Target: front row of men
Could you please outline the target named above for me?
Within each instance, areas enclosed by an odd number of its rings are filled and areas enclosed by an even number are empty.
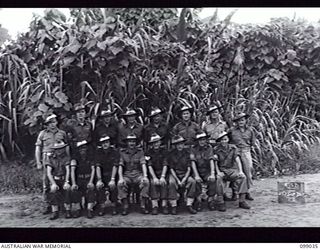
[[[196,145],[190,149],[185,147],[186,140],[178,134],[171,139],[172,150],[168,153],[161,145],[161,137],[157,134],[153,134],[149,142],[151,146],[145,154],[137,142],[137,137],[133,134],[128,135],[125,139],[127,147],[118,151],[111,144],[109,136],[105,135],[99,138],[98,150],[94,150],[88,142],[84,140],[76,143],[74,159],[70,160],[67,144],[62,140],[54,144],[53,151],[44,161],[50,183],[50,191],[47,196],[51,206],[52,214],[50,218],[52,220],[59,218],[59,204],[64,204],[66,218],[76,218],[81,216],[81,209],[86,210],[88,219],[94,216],[93,210],[97,207],[97,213],[100,217],[105,214],[107,197],[108,195],[112,208],[112,215],[118,214],[117,203],[121,203],[121,214],[126,216],[129,212],[129,197],[132,192],[139,194],[140,208],[143,214],[149,214],[148,204],[151,199],[152,215],[158,214],[160,206],[163,214],[177,214],[177,208],[185,198],[188,211],[194,215],[203,208],[203,196],[202,192],[204,185],[207,190],[207,200],[209,210],[227,211],[224,199],[225,183],[229,180],[233,190],[239,194],[239,207],[246,209],[251,208],[245,200],[248,189],[246,177],[243,171],[237,147],[229,143],[228,133],[224,132],[219,135],[216,148],[212,148],[207,141],[208,137],[206,133],[202,132],[196,135]]]

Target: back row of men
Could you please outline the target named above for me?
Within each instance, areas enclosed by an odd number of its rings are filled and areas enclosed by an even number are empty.
[[[112,205],[112,215],[118,214],[117,203],[121,203],[121,214],[126,216],[129,212],[129,195],[134,189],[139,195],[141,212],[145,214],[149,213],[147,204],[151,199],[152,215],[158,214],[160,206],[163,214],[177,214],[178,200],[186,198],[186,204],[189,212],[194,214],[202,210],[203,204],[202,188],[206,187],[208,207],[211,210],[226,211],[225,200],[239,200],[239,208],[250,209],[249,205],[245,200],[253,200],[249,190],[252,184],[252,166],[251,149],[255,141],[255,137],[251,128],[247,126],[248,115],[244,113],[237,114],[233,119],[235,126],[229,129],[226,123],[222,121],[218,106],[211,106],[207,112],[209,120],[203,124],[202,128],[196,123],[191,120],[193,109],[186,106],[182,107],[179,114],[181,121],[174,126],[171,132],[162,118],[163,111],[158,108],[153,109],[149,115],[150,123],[144,127],[136,121],[137,115],[135,110],[129,109],[123,115],[125,123],[118,123],[114,117],[115,113],[108,110],[101,110],[98,126],[93,130],[90,122],[86,118],[85,106],[77,103],[74,108],[76,119],[71,119],[63,126],[63,130],[58,128],[57,116],[53,114],[49,115],[45,120],[46,129],[41,131],[36,142],[36,151],[35,155],[38,169],[44,168],[43,183],[45,198],[49,205],[44,213],[52,213],[50,219],[57,219],[59,215],[59,205],[64,204],[66,218],[76,218],[81,216],[81,210],[85,210],[88,218],[92,218],[97,208],[97,214],[101,216],[105,214],[107,194]],[[225,196],[225,184],[228,180],[233,193],[231,198]],[[85,198],[85,206],[81,205]]]

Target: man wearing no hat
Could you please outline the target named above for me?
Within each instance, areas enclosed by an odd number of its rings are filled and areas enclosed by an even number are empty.
[[[58,141],[67,141],[67,136],[65,132],[57,128],[58,121],[57,123],[57,116],[54,114],[49,114],[45,119],[44,123],[46,128],[39,133],[36,143],[35,156],[37,167],[39,169],[43,169],[43,183],[44,201],[48,202],[47,195],[49,191],[49,182],[47,176],[47,170],[43,164],[47,161],[47,159],[53,152],[52,146]],[[47,207],[43,213],[46,214],[50,213],[50,208],[51,210],[49,203]],[[66,148],[69,155],[69,147]]]
[[[251,151],[255,143],[256,138],[254,133],[251,127],[247,125],[247,119],[249,115],[245,113],[238,113],[233,120],[236,125],[231,131],[231,142],[236,145],[239,149],[240,157],[243,167],[243,171],[246,176],[247,184],[248,188],[248,192],[246,195],[246,200],[254,200],[250,193],[249,190],[253,184],[252,179],[253,164],[252,159]]]
[[[196,205],[197,203],[196,209],[201,212],[202,208],[202,202],[201,198],[202,188],[202,184],[207,185],[208,205],[210,210],[213,210],[213,198],[215,194],[215,173],[214,156],[212,147],[209,145],[207,141],[209,137],[205,132],[201,132],[196,135],[196,144],[191,150],[190,158],[195,179],[197,183],[197,200]]]
[[[142,124],[141,124],[136,121],[136,116],[137,118],[138,114],[135,110],[131,109],[127,109],[127,111],[122,115],[125,119],[125,123],[120,123],[119,126],[119,143],[120,147],[125,148],[127,144],[126,139],[129,134],[134,134],[137,138],[137,143],[140,144],[140,143],[143,138],[143,128]]]
[[[157,107],[156,107],[151,110],[149,117],[150,119],[150,123],[145,126],[144,131],[144,138],[145,142],[149,142],[152,134],[158,134],[162,139],[162,141],[163,145],[167,146],[168,140],[168,127],[164,121],[163,122],[162,117],[163,111]]]
[[[105,214],[106,191],[110,192],[109,193],[109,200],[111,201],[112,209],[112,215],[116,215],[117,213],[116,205],[117,201],[117,189],[116,184],[117,180],[116,180],[118,169],[119,157],[119,153],[115,148],[111,146],[111,139],[106,133],[99,138],[98,143],[98,149],[96,152],[96,158],[95,156],[96,164],[96,172],[97,180],[96,184],[97,194],[97,201],[99,206],[99,210],[98,215],[101,216]]]
[[[172,131],[173,135],[179,135],[183,137],[186,140],[185,145],[186,147],[190,148],[193,144],[197,133],[200,132],[200,128],[198,124],[192,121],[191,118],[193,112],[193,108],[188,106],[184,106],[180,109],[179,113],[179,117],[183,120],[179,122],[174,126]]]
[[[169,182],[167,171],[168,173],[168,166],[166,158],[167,158],[167,151],[161,147],[161,142],[162,138],[157,134],[155,133],[150,136],[152,137],[148,140],[150,147],[146,154],[147,163],[150,175],[151,176],[150,181],[150,195],[152,203],[152,215],[158,214],[159,201],[161,200],[161,205],[163,214],[168,214],[167,200],[168,198],[168,180]]]

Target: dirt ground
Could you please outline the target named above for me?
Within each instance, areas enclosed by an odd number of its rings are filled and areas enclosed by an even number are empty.
[[[57,221],[49,221],[49,215],[42,215],[40,209],[42,202],[41,196],[36,194],[22,195],[4,195],[0,196],[0,223],[1,227],[318,227],[320,224],[319,210],[320,206],[320,174],[307,174],[294,177],[271,178],[256,180],[254,186],[252,193],[256,200],[250,202],[252,208],[248,210],[239,209],[236,202],[227,202],[227,212],[222,212],[205,210],[195,215],[191,215],[184,210],[175,216],[171,215],[164,215],[160,214],[156,216],[139,214],[138,212],[133,212],[126,216],[119,215],[115,216],[108,214],[102,217],[96,217],[90,220],[85,217],[81,217],[77,219],[64,219],[62,215]],[[306,204],[279,204],[277,200],[277,181],[300,181],[305,182]]]

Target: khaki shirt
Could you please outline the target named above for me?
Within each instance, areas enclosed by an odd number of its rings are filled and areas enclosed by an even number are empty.
[[[91,123],[87,120],[83,121],[85,122],[81,124],[78,120],[74,119],[73,119],[69,121],[68,120],[68,125],[70,128],[72,134],[73,142],[76,142],[85,140],[89,142],[93,141],[92,140],[92,127]]]
[[[191,149],[190,159],[196,163],[199,174],[202,178],[209,174],[210,174],[211,169],[210,166],[210,160],[213,160],[214,158],[213,150],[211,146],[209,145],[202,147],[201,147],[198,145]]]
[[[249,148],[254,145],[255,141],[255,135],[251,127],[246,127],[244,132],[240,132],[242,131],[237,127],[236,127],[231,130],[231,142],[241,149],[242,148]]]
[[[188,145],[192,145],[194,142],[195,137],[196,139],[196,135],[199,131],[200,133],[200,128],[198,124],[194,122],[190,121],[188,123],[180,122],[175,125],[173,129],[173,133],[181,136],[187,140],[186,143]]]
[[[227,147],[223,147],[220,145],[216,146],[214,150],[216,155],[218,159],[218,165],[219,169],[227,168],[231,168],[238,169],[238,167],[235,160],[238,155],[239,157],[239,152],[238,148],[235,145],[229,144],[228,143]]]
[[[35,145],[41,147],[43,153],[53,152],[52,147],[57,141],[61,141],[61,140],[66,142],[67,140],[67,136],[65,131],[58,129],[57,129],[54,131],[50,131],[48,129],[42,130],[39,134],[36,142]]]
[[[123,166],[124,170],[123,172],[128,172],[135,171],[143,173],[142,172],[142,164],[146,164],[146,162],[143,150],[139,148],[136,148],[132,150],[130,149],[124,149],[120,151],[120,156],[119,165]]]
[[[178,177],[179,178],[183,178],[190,167],[191,165],[190,156],[190,152],[188,149],[184,149],[181,151],[176,150],[178,149],[174,149],[169,153],[168,158],[168,163],[170,168],[173,169]]]
[[[122,146],[126,145],[125,138],[130,134],[134,134],[136,135],[138,139],[138,143],[142,140],[143,132],[143,126],[137,122],[135,122],[133,126],[129,126],[129,124],[122,124],[124,123],[119,124],[119,141],[121,145]]]
[[[216,141],[216,140],[221,133],[227,131],[228,129],[228,128],[227,124],[223,121],[219,120],[218,123],[214,124],[211,121],[204,123],[202,128],[210,137],[209,136],[210,143],[215,143]]]

